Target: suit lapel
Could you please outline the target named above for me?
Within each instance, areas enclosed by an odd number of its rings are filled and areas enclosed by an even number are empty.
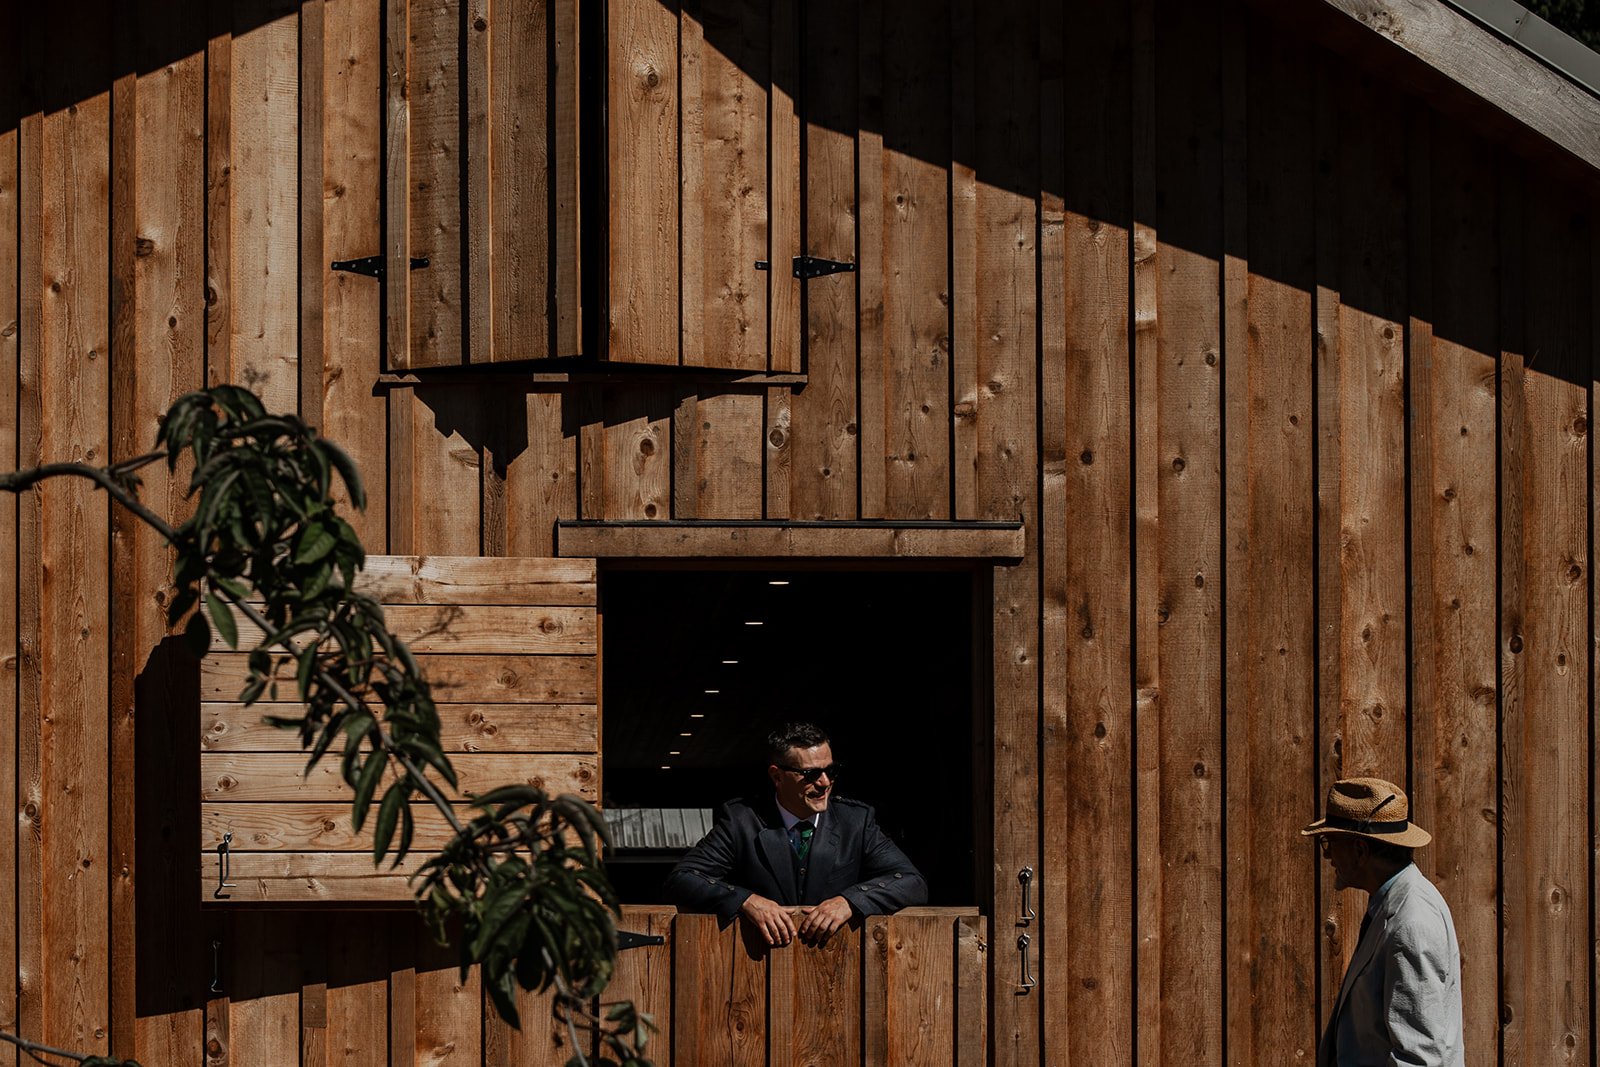
[[[823,817],[823,825],[820,833],[814,835],[807,863],[808,868],[807,885],[820,887],[828,885],[828,879],[841,852],[840,844],[841,834],[838,810],[831,805]]]
[[[798,873],[797,860],[775,802],[770,802],[763,812],[766,824],[757,837],[757,845],[779,885],[788,887],[794,895],[793,900],[798,904]]]
[[[1334,1011],[1336,1018],[1357,978],[1370,962],[1379,944],[1383,941],[1386,927],[1393,916],[1403,895],[1407,883],[1417,868],[1412,866],[1405,869],[1380,903],[1378,909],[1373,915],[1368,934],[1357,948],[1346,970]]]

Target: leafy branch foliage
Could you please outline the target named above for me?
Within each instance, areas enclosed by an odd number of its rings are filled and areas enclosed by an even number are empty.
[[[305,714],[265,720],[298,731],[310,770],[337,750],[342,777],[353,791],[352,823],[359,832],[377,807],[373,836],[373,862],[397,867],[410,852],[415,827],[411,799],[431,801],[457,833],[412,876],[419,911],[441,943],[456,929],[462,974],[478,964],[498,1013],[517,1026],[516,990],[556,991],[554,1015],[567,1025],[575,1053],[569,1064],[583,1064],[578,1028],[596,1034],[603,1064],[641,1067],[652,1022],[627,1002],[589,1007],[611,979],[615,956],[617,900],[600,864],[600,848],[609,842],[603,817],[583,799],[513,784],[470,799],[480,814],[464,824],[430,772],[454,791],[458,780],[440,741],[440,721],[427,683],[407,645],[387,629],[381,604],[354,587],[366,554],[353,528],[337,512],[333,492],[337,477],[355,508],[365,508],[366,496],[356,467],[345,453],[295,416],[268,414],[254,393],[225,385],[183,396],[170,407],[158,433],[159,451],[105,468],[62,463],[0,478],[0,488],[16,491],[49,476],[88,476],[164,536],[177,550],[169,624],[185,619],[185,639],[199,657],[208,653],[214,631],[229,647],[239,648],[238,611],[265,635],[249,652],[243,703],[276,698],[291,679]],[[187,495],[198,498],[192,517],[175,529],[137,501],[138,467],[164,459],[174,472],[187,454],[194,462]]]

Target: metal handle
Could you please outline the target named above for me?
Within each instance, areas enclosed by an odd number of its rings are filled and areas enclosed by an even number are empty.
[[[1038,916],[1030,905],[1030,889],[1034,872],[1030,866],[1025,866],[1017,873],[1021,889],[1021,905],[1018,923],[1025,925],[1029,923]]]
[[[218,885],[213,894],[214,898],[227,899],[228,895],[223,892],[224,889],[236,887],[236,883],[230,882],[231,858],[229,850],[233,833],[229,831],[224,834],[222,842],[217,846],[219,868],[218,879]]]
[[[213,955],[213,976],[209,991],[213,993],[223,992],[220,981],[220,954],[221,940],[212,939],[211,944]]]
[[[1028,955],[1028,950],[1031,940],[1028,934],[1024,933],[1017,938],[1017,946],[1019,953],[1021,979],[1018,986],[1019,990],[1025,991],[1036,986],[1036,980],[1031,976]]]

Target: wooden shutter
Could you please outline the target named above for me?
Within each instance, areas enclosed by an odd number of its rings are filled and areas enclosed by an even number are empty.
[[[578,0],[388,0],[386,103],[386,337],[389,366],[402,369],[580,355],[578,212]],[[427,259],[427,266],[409,269],[413,259]]]
[[[799,122],[795,103],[799,64],[799,4],[794,0],[613,0],[607,5],[609,358],[616,361],[763,371],[798,371],[800,284],[791,274],[792,258],[801,254],[799,226]]]
[[[371,556],[359,586],[384,604],[390,628],[410,644],[434,689],[446,748],[466,794],[513,782],[536,782],[550,791],[598,799],[598,690],[595,562],[584,559]],[[222,650],[205,658],[201,670],[202,899],[208,902],[409,901],[406,875],[449,838],[449,826],[427,802],[417,802],[416,850],[397,872],[372,866],[369,829],[358,836],[351,830],[350,791],[340,777],[337,751],[324,759],[307,779],[296,732],[263,725],[264,714],[297,714],[295,704],[241,706],[236,702],[245,673],[245,653]],[[228,860],[233,888],[218,890],[222,863],[218,848],[231,831]],[[283,673],[282,697],[294,693],[293,663]],[[241,646],[257,635],[241,625]]]

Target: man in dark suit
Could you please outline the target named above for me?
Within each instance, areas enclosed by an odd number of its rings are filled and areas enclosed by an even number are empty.
[[[768,775],[774,790],[770,797],[732,800],[719,809],[712,829],[671,872],[665,886],[668,899],[685,911],[715,913],[725,921],[742,914],[771,945],[786,945],[796,937],[808,943],[821,943],[854,916],[889,913],[927,900],[927,886],[919,872],[878,826],[871,806],[832,796],[837,771],[827,735],[810,723],[790,723],[768,736]]]

